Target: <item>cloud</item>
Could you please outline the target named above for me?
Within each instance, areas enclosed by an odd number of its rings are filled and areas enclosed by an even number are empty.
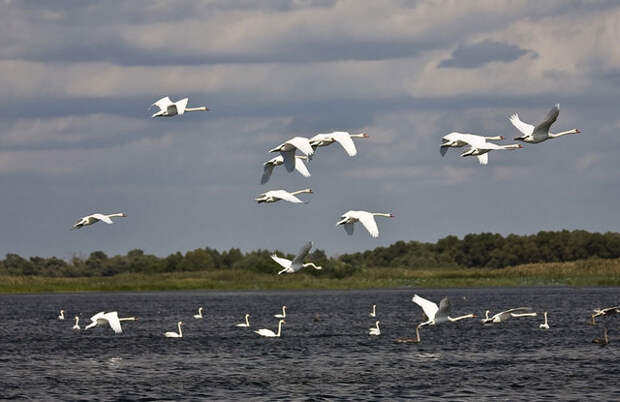
[[[474,68],[482,66],[489,63],[498,61],[503,62],[511,62],[531,52],[514,45],[487,40],[485,41],[469,45],[461,45],[454,51],[449,59],[444,60],[439,63],[439,68]]]

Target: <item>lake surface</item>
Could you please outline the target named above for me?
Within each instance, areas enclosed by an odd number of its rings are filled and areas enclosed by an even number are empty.
[[[5,399],[68,400],[228,400],[246,398],[257,400],[403,400],[411,397],[426,400],[620,400],[620,318],[601,319],[595,327],[587,324],[592,309],[620,304],[620,288],[539,288],[330,291],[212,292],[104,293],[0,296],[0,397]],[[483,317],[485,308],[496,312],[521,305],[549,313],[549,331],[538,328],[543,316],[515,318],[495,326],[485,327],[476,318],[421,329],[422,344],[395,344],[395,338],[415,336],[415,325],[423,320],[421,310],[410,301],[414,292],[437,303],[444,295],[451,299],[453,316],[474,313]],[[101,311],[118,311],[121,317],[135,316],[139,320],[123,322],[123,334],[115,335],[110,328],[97,327],[86,331],[72,331],[73,317],[78,314],[83,329],[91,315]],[[282,304],[289,306],[281,338],[262,338],[251,331],[260,328],[277,329],[277,319],[272,316],[281,312]],[[372,304],[376,304],[382,333],[379,337],[367,336],[376,319],[369,317]],[[184,320],[183,339],[164,338],[164,331],[175,331],[178,320]],[[609,328],[610,344],[604,348],[590,342],[601,336],[604,325]],[[246,313],[250,313],[250,328],[236,328]],[[203,305],[205,318],[200,320],[192,318]],[[61,307],[68,318],[62,321],[56,318]]]

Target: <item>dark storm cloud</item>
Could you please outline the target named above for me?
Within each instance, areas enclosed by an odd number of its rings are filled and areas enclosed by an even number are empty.
[[[499,61],[504,62],[511,62],[529,53],[536,54],[532,52],[521,48],[517,46],[504,43],[487,40],[479,43],[468,45],[461,45],[453,52],[450,58],[440,62],[439,68],[475,68],[480,67],[491,62]]]

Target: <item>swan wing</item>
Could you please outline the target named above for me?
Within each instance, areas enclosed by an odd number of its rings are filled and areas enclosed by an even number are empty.
[[[428,300],[421,297],[416,294],[412,299],[412,301],[422,308],[423,312],[429,318],[427,319],[433,320],[439,309],[437,305],[433,302]]]
[[[297,136],[299,137],[294,137],[287,141],[290,145],[292,145],[298,149],[303,153],[308,156],[313,154],[315,152],[314,151],[309,142],[308,138]]]
[[[492,320],[495,320],[504,321],[511,317],[511,313],[519,311],[528,311],[532,309],[528,307],[518,307],[520,308],[515,308],[511,309],[495,314],[492,318]]]
[[[370,236],[374,238],[378,237],[379,232],[374,216],[370,213],[363,211],[359,211],[362,212],[358,214],[358,219],[367,230],[369,232]]]
[[[458,138],[459,141],[462,141],[468,144],[473,147],[478,148],[484,146],[486,143],[486,139],[482,136],[470,134],[461,134]]]
[[[344,229],[348,235],[352,235],[354,232],[354,224],[352,223],[347,223],[343,224]]]
[[[292,172],[295,168],[295,150],[290,150],[292,151],[282,151],[281,154],[283,158],[283,162],[285,167],[288,172]]]
[[[113,224],[113,221],[106,215],[97,213],[90,216],[96,219],[104,222],[107,224]]]
[[[175,103],[177,115],[183,115],[187,106],[188,100],[188,98],[183,98],[185,99],[180,100]]]
[[[509,121],[522,133],[525,135],[530,135],[532,134],[534,130],[534,126],[530,124],[524,122],[520,120],[519,115],[516,113],[509,117]]]
[[[261,184],[266,184],[269,180],[272,174],[274,167],[274,165],[272,164],[265,164],[264,167],[263,174],[261,178]]]
[[[556,104],[548,113],[544,120],[535,127],[533,133],[535,138],[538,137],[545,138],[548,136],[551,125],[557,120],[560,111],[559,104]]]
[[[292,266],[301,265],[311,249],[313,245],[314,244],[310,241],[306,243],[305,243],[299,251],[298,253],[293,260],[291,264]]]
[[[309,177],[311,176],[304,162],[300,158],[296,157],[295,158],[294,167],[301,175],[305,177]]]
[[[302,203],[304,202],[294,195],[284,190],[275,190],[270,192],[272,196],[276,197],[283,200],[293,203]]]
[[[447,316],[449,312],[451,307],[451,303],[447,297],[445,297],[441,299],[438,310],[437,315],[443,316]]]
[[[279,257],[275,254],[271,255],[271,258],[280,265],[285,268],[290,268],[291,266],[291,260],[289,260],[285,258]]]
[[[341,145],[350,157],[354,157],[357,153],[356,147],[348,132],[333,132],[331,135],[333,139]]]
[[[488,163],[488,153],[484,153],[486,154],[478,155],[477,156],[478,160],[481,165],[487,165]]]
[[[167,110],[168,106],[173,104],[173,103],[170,98],[166,96],[166,97],[160,99],[151,105],[152,108],[152,106],[156,106],[162,111]]]
[[[119,314],[115,311],[116,312],[112,312],[105,314],[103,318],[108,321],[109,324],[113,331],[117,334],[123,333],[122,332],[122,330],[120,322],[118,315]]]

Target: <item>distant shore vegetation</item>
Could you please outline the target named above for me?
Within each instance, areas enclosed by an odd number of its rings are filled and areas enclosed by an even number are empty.
[[[94,251],[87,257],[74,257],[67,261],[54,257],[48,258],[36,257],[24,258],[16,254],[7,254],[5,259],[0,261],[0,292],[24,291],[86,290],[142,290],[140,282],[145,290],[217,288],[222,289],[285,288],[349,288],[409,286],[493,286],[528,284],[527,277],[532,278],[532,284],[620,285],[620,233],[592,233],[581,230],[544,232],[531,235],[470,234],[463,237],[449,236],[432,243],[400,241],[388,246],[362,252],[330,257],[318,248],[306,259],[324,267],[323,271],[307,270],[300,274],[276,276],[278,265],[270,259],[271,251],[259,250],[244,253],[235,248],[222,252],[206,247],[162,257],[147,254],[138,249],[129,251],[126,255],[107,256],[103,251]],[[57,284],[48,288],[33,285],[53,283]],[[29,281],[34,287],[28,290]]]

